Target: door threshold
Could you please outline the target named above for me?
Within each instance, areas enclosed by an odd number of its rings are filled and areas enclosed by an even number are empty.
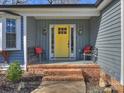
[[[74,62],[75,58],[69,57],[55,57],[50,60],[57,61],[72,61],[73,60]]]

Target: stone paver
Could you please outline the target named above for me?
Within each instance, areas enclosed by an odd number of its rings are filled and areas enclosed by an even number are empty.
[[[86,93],[86,86],[84,81],[83,80],[81,81],[43,81],[42,83],[38,88],[31,92],[32,93]]]

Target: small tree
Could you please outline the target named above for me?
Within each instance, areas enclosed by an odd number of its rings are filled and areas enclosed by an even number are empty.
[[[22,77],[22,72],[21,67],[18,61],[16,61],[11,64],[10,65],[7,71],[7,79],[9,79],[9,80],[14,82],[18,80]]]

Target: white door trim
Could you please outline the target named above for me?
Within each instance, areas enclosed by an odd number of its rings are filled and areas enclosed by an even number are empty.
[[[73,33],[74,37],[74,51],[73,55],[70,55],[70,60],[73,60],[71,59],[75,60],[76,58],[76,25],[74,24],[58,24],[61,25],[71,25],[69,26],[74,28],[74,35]],[[52,51],[51,46],[52,46],[51,43],[51,36],[52,32],[51,34],[52,29],[51,31],[52,27],[56,26],[54,25],[59,25],[57,24],[51,24],[49,27],[49,60],[55,60],[54,56],[53,58],[54,54],[52,52],[51,54],[51,49]]]

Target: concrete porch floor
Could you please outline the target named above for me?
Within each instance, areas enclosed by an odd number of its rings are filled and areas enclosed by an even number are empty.
[[[91,60],[87,61],[83,60],[71,61],[61,61],[57,60],[56,62],[56,60],[50,61],[45,60],[40,62],[34,62],[29,64],[93,64],[95,63]]]

